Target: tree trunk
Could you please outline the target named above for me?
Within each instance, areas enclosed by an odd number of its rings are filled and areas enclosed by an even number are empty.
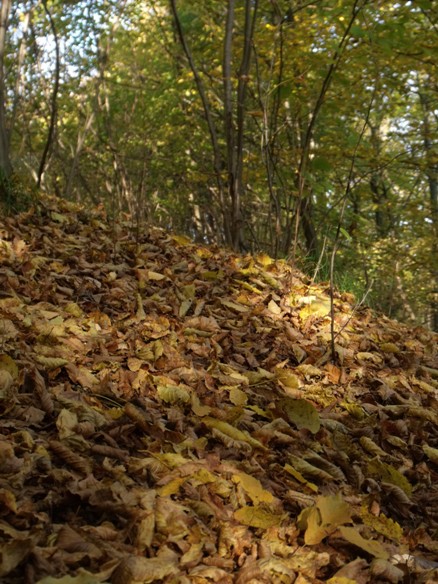
[[[60,76],[60,54],[59,41],[54,21],[50,12],[47,6],[46,0],[42,1],[43,6],[50,23],[50,27],[54,38],[56,55],[55,70],[55,77],[51,102],[51,109],[49,127],[46,143],[44,149],[40,163],[38,173],[37,186],[40,188],[49,152],[52,146],[56,128],[57,112],[57,100],[59,88]]]
[[[9,14],[11,6],[11,0],[2,0],[1,4],[0,21],[0,174],[1,194],[2,198],[6,196],[6,183],[12,172],[12,166],[10,161],[9,142],[8,134],[6,124],[6,109],[5,105],[6,93],[5,83],[4,64],[6,44],[6,33],[8,24]]]
[[[193,75],[199,96],[202,102],[204,114],[208,129],[213,152],[213,167],[216,180],[217,189],[217,193],[214,193],[218,198],[221,207],[223,220],[224,236],[225,242],[230,245],[232,244],[232,239],[229,212],[225,200],[225,188],[222,173],[224,163],[218,138],[212,110],[203,81],[194,60],[183,30],[176,5],[176,0],[169,0],[177,36],[179,40]],[[210,192],[214,192],[212,188]]]
[[[430,325],[433,331],[438,331],[438,269],[437,265],[438,251],[438,165],[436,162],[436,154],[432,138],[432,130],[431,126],[434,120],[433,109],[430,98],[424,93],[420,92],[420,100],[423,111],[423,123],[422,125],[426,164],[426,173],[428,181],[431,218],[432,242],[432,260],[431,277],[434,284],[434,289],[432,290],[430,304]],[[427,79],[422,80],[421,86],[427,87],[431,87],[431,81],[428,77]]]

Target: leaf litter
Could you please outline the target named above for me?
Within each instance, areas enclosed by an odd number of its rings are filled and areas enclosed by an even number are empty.
[[[354,310],[351,295],[335,293],[336,363],[331,363],[327,286],[314,284],[284,261],[273,261],[264,254],[242,257],[215,246],[201,246],[152,227],[135,240],[128,224],[109,224],[102,212],[87,212],[72,204],[46,197],[32,211],[0,222],[0,577],[3,584],[129,584],[161,582],[169,584],[250,583],[432,582],[438,579],[438,390],[437,335],[420,328],[410,328],[364,308]]]

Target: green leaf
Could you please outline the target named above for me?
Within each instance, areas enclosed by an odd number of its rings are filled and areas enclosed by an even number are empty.
[[[352,239],[351,235],[349,233],[345,228],[341,227],[340,226],[340,231],[348,241],[351,241]]]
[[[323,157],[317,157],[312,160],[312,167],[316,170],[324,171],[328,171],[332,170],[332,165],[330,161],[327,158]]]
[[[363,38],[365,35],[366,37],[366,31],[363,30],[360,26],[354,25],[353,25],[350,30],[351,37],[352,36],[356,38]]]

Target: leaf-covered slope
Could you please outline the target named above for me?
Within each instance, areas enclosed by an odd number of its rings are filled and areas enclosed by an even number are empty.
[[[200,247],[183,238],[152,229],[136,240],[129,230],[59,201],[48,200],[35,211],[0,224],[0,332],[2,344],[0,360],[0,578],[6,584],[27,582],[83,584],[88,583],[247,583],[376,582],[433,581],[437,566],[438,473],[437,336],[422,329],[411,329],[362,308],[354,311],[349,296],[335,297],[336,364],[331,362],[328,294],[287,265],[264,256],[242,257],[217,248]]]

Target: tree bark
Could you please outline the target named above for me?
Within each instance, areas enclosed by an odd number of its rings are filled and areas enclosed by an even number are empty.
[[[436,162],[436,155],[433,142],[431,138],[432,134],[432,125],[434,118],[432,110],[432,105],[428,96],[421,91],[419,95],[423,113],[423,122],[422,126],[426,165],[426,174],[428,182],[431,219],[432,241],[432,261],[431,276],[434,283],[434,289],[432,290],[430,304],[430,323],[432,330],[438,331],[438,271],[436,258],[438,258],[438,165]],[[430,86],[431,79],[422,80],[422,86]]]
[[[59,41],[54,21],[50,12],[47,6],[46,0],[42,1],[43,6],[50,23],[50,27],[54,38],[56,55],[55,70],[55,77],[51,102],[51,110],[48,134],[46,142],[40,163],[38,172],[37,187],[41,186],[42,179],[48,156],[52,145],[56,128],[57,112],[57,100],[59,88],[60,74],[60,56]]]
[[[230,221],[227,205],[225,201],[224,192],[225,191],[222,176],[223,158],[219,144],[216,127],[204,84],[195,63],[184,33],[179,16],[175,0],[170,0],[170,5],[178,38],[180,42],[194,77],[195,83],[203,106],[204,114],[206,120],[213,152],[213,167],[216,179],[219,201],[222,209],[224,232],[225,242],[232,246],[232,241]]]
[[[1,0],[0,23],[0,176],[1,194],[4,198],[6,194],[5,190],[6,186],[5,184],[12,172],[12,167],[10,159],[9,141],[6,123],[6,111],[5,102],[6,96],[5,79],[4,64],[6,44],[6,35],[11,5],[11,0]]]

